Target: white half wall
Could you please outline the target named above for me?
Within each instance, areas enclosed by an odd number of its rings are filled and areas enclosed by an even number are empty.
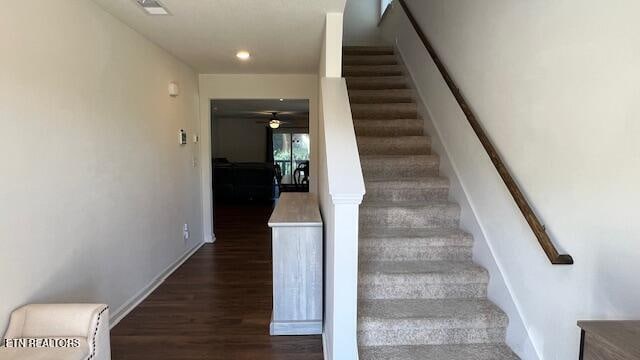
[[[541,219],[559,250],[573,256],[575,264],[571,266],[551,265],[466,120],[432,63],[424,61],[426,51],[416,46],[406,32],[400,36],[398,44],[426,103],[434,125],[440,136],[493,257],[539,358],[547,360],[564,360],[578,357],[580,332],[575,322],[584,319],[636,319],[640,317],[640,288],[636,285],[640,270],[640,224],[635,217],[640,199],[640,145],[637,139],[640,129],[638,101],[640,77],[640,45],[636,40],[640,27],[635,15],[640,11],[640,2],[626,0],[610,3],[587,1],[543,2],[408,0],[411,9]],[[525,359],[533,359],[536,354],[526,351],[520,354]]]
[[[200,115],[201,138],[200,155],[202,161],[200,186],[202,194],[203,236],[206,241],[211,242],[215,240],[212,218],[212,170],[211,166],[212,152],[211,125],[211,100],[232,99],[309,99],[309,105],[310,165],[311,169],[310,182],[310,192],[317,193],[318,161],[317,162],[318,144],[318,74],[199,74]]]
[[[319,199],[324,225],[324,305],[324,318],[323,341],[324,358],[328,360],[358,360],[357,334],[358,224],[359,207],[365,191],[346,83],[341,76],[342,33],[342,14],[330,13],[327,18],[319,67],[320,79],[319,102]]]
[[[327,13],[326,18],[321,49],[321,53],[319,67],[319,77],[341,77],[342,71],[342,47],[343,25],[343,13]]]
[[[178,129],[185,129],[190,136],[199,131],[197,81],[194,71],[114,18],[90,1],[70,0],[66,1],[4,1],[0,15],[0,127],[5,135],[0,144],[0,273],[3,277],[0,292],[0,333],[4,332],[10,311],[26,303],[72,302],[109,303],[112,314],[123,314],[123,306],[136,301],[136,296],[166,269],[201,242],[200,169],[193,167],[193,159],[199,155],[198,144],[178,145]],[[180,85],[180,96],[169,98],[167,87],[172,80]],[[190,225],[191,239],[183,240],[182,229],[185,223]]]
[[[357,339],[357,298],[359,209],[365,190],[345,80],[341,78],[322,78],[321,83],[321,103],[320,146],[321,152],[320,194],[319,198],[325,229],[325,322],[324,326],[325,352],[325,360],[352,360],[358,358]]]

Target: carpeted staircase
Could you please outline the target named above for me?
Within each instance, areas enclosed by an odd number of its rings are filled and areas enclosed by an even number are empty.
[[[413,93],[391,47],[344,47],[343,73],[346,78],[367,193],[360,209],[358,339],[361,360],[395,359],[488,360],[519,359],[504,343],[508,317],[486,298],[488,279],[487,271],[472,262],[472,237],[459,229],[459,205],[448,200],[449,181],[439,176],[439,157],[431,152],[429,136],[424,133],[423,121],[419,117]]]

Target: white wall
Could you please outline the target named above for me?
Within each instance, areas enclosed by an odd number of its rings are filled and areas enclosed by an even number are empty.
[[[319,62],[319,74],[320,78],[325,77],[336,77],[338,78],[342,76],[342,63],[343,27],[344,17],[343,13],[328,13],[326,16],[325,26],[323,30],[323,39],[321,43],[321,52]]]
[[[199,83],[201,139],[201,159],[211,159],[212,152],[211,125],[211,110],[210,101],[217,99],[309,99],[310,163],[311,170],[310,181],[310,192],[317,193],[317,181],[318,167],[316,158],[318,150],[317,145],[318,117],[318,74],[199,74]],[[201,181],[203,224],[204,238],[208,241],[214,241],[215,239],[212,221],[212,203],[211,160],[203,160]]]
[[[469,126],[432,64],[425,61],[411,69],[436,127],[505,282],[540,358],[558,360],[577,358],[579,337],[576,321],[582,319],[630,319],[640,317],[640,289],[637,285],[640,249],[640,224],[635,217],[640,199],[640,147],[636,138],[640,132],[637,85],[640,81],[640,44],[635,40],[640,27],[634,16],[640,9],[640,3],[629,0],[604,3],[591,0],[520,2],[497,0],[483,1],[409,0],[409,5],[463,92],[560,250],[574,256],[575,266],[554,266],[550,264]],[[419,56],[414,43],[404,43],[400,36],[399,46],[408,62]],[[529,352],[523,359],[535,358]]]
[[[178,146],[178,129],[183,128],[191,134],[198,130],[197,111],[197,78],[192,70],[115,19],[89,0],[60,1],[4,1],[0,14],[0,127],[5,135],[0,144],[0,273],[3,277],[0,292],[0,334],[4,331],[10,311],[22,304],[36,302],[104,302],[110,304],[113,316],[118,316],[123,306],[171,264],[202,241],[199,178],[200,170],[192,167],[192,157],[199,153],[195,144]],[[181,93],[176,99],[168,97],[167,86],[171,80],[180,83]],[[191,240],[185,243],[182,237],[183,222],[191,226]]]
[[[420,39],[408,21],[401,22],[402,11],[388,17],[389,21],[397,23],[399,54],[406,68],[411,70],[409,74],[418,94],[418,110],[424,120],[426,133],[431,136],[431,149],[440,156],[440,174],[449,179],[450,185],[449,196],[450,200],[459,204],[461,208],[460,226],[474,237],[473,260],[489,271],[490,279],[488,286],[488,298],[500,307],[509,316],[509,324],[506,335],[506,343],[523,359],[538,359],[529,334],[523,322],[522,318],[487,242],[482,228],[467,197],[465,189],[458,176],[459,170],[449,157],[449,149],[442,141],[441,126],[437,126],[432,119],[437,116],[432,115],[430,110],[437,107],[429,101],[432,93],[437,92],[446,96],[448,92],[445,82],[424,81],[428,79],[437,78],[438,71],[435,65],[424,50]],[[457,111],[458,105],[450,95],[448,106]],[[436,90],[429,91],[428,85],[436,86]],[[431,107],[426,106],[431,103]]]
[[[262,123],[257,123],[255,119],[219,118],[214,118],[213,130],[212,132],[214,152],[213,157],[223,157],[232,162],[266,162],[266,124]]]
[[[378,26],[378,22],[380,18],[381,4],[380,0],[347,0],[344,12],[344,30],[343,41],[345,45],[380,45],[380,40]]]

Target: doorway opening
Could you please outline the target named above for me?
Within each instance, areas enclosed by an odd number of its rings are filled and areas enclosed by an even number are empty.
[[[311,140],[309,136],[309,101],[305,99],[226,99],[211,101],[212,187],[213,192],[214,216],[225,206],[269,206],[284,192],[308,192],[309,188]]]
[[[248,341],[273,349],[283,346],[290,348],[305,346],[312,350],[304,356],[311,359],[322,359],[321,338],[317,336],[303,337],[269,337],[268,327],[272,310],[272,283],[271,232],[267,225],[275,202],[282,192],[296,191],[309,192],[309,165],[312,141],[309,136],[309,100],[289,99],[215,100],[210,101],[211,111],[211,144],[213,211],[213,218],[216,240],[210,247],[210,253],[215,264],[218,278],[225,279],[214,285],[217,300],[227,312],[237,311],[241,319],[250,319],[232,323],[226,328],[235,333],[246,333]]]
[[[279,172],[280,191],[300,191],[309,192],[308,181],[309,169],[308,171],[310,148],[309,132],[300,132],[300,129],[290,128],[281,128],[273,131],[272,139],[273,143],[273,157],[276,168],[276,172]]]

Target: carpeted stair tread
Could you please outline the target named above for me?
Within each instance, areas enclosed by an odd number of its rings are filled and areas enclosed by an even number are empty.
[[[365,185],[366,189],[366,193],[363,200],[365,202],[382,202],[423,201],[444,201],[448,199],[449,183],[449,179],[442,177],[433,176],[431,177],[415,177],[417,178],[407,177],[400,180],[385,178],[372,179],[367,181]]]
[[[411,103],[389,103],[383,104],[378,103],[374,104],[352,104],[351,109],[352,115],[354,119],[409,119],[418,118],[418,114],[416,105]]]
[[[343,66],[358,65],[394,65],[398,64],[397,59],[394,55],[365,55],[367,56],[359,55],[349,55],[347,54],[343,56]]]
[[[470,261],[364,261],[359,264],[359,269],[361,281],[365,281],[368,279],[374,281],[377,275],[383,275],[388,277],[409,275],[419,277],[421,282],[432,283],[487,283],[489,279],[486,270]]]
[[[344,47],[343,72],[346,79],[366,191],[359,213],[358,275],[358,339],[360,360],[407,360],[420,359],[449,360],[513,360],[518,358],[504,343],[508,321],[507,316],[487,299],[488,271],[472,262],[473,236],[460,229],[460,205],[449,201],[450,180],[439,176],[439,156],[432,153],[431,142],[415,100],[415,94],[401,64],[397,61],[392,47]]]
[[[347,77],[370,76],[402,76],[402,68],[398,65],[348,65],[343,67],[343,76]]]
[[[391,202],[368,201],[362,203],[360,210],[360,222],[361,228],[407,227],[416,228],[428,228],[439,227],[450,228],[458,226],[460,212],[460,208],[458,204],[450,202],[396,201]]]
[[[399,155],[390,154],[386,155],[365,155],[361,156],[361,158],[366,159],[378,159],[399,160],[416,158],[433,159],[437,159],[438,157],[434,155],[419,155],[415,156],[407,155]]]
[[[380,45],[376,46],[347,46],[343,47],[343,55],[363,55],[367,56],[374,55],[394,55],[394,48],[391,46]]]
[[[439,166],[439,160],[438,156],[430,154],[431,155],[361,155],[361,164],[365,181],[374,179],[387,178],[394,176],[401,178],[407,177],[428,176],[437,174]]]
[[[408,85],[406,80],[404,76],[371,76],[367,77],[347,77],[346,80],[348,90],[354,89],[358,90],[369,89],[408,89]]]
[[[414,103],[414,95],[412,89],[392,89],[378,90],[372,89],[374,90],[350,90],[349,93],[350,104],[364,104],[387,103]]]
[[[368,180],[365,185],[367,190],[362,202],[386,202],[421,201],[444,201],[448,199],[449,185],[448,179],[437,177],[426,177],[422,178],[406,178],[406,180],[398,180],[382,179]]]
[[[428,176],[426,177],[405,177],[401,179],[394,177],[373,179],[366,182],[367,188],[372,187],[398,188],[407,189],[418,189],[424,187],[439,187],[449,188],[449,181],[447,178],[438,176]]]
[[[413,228],[388,228],[384,229],[377,229],[373,231],[360,230],[360,239],[364,240],[371,239],[371,240],[378,239],[439,239],[437,243],[447,244],[451,242],[460,246],[464,245],[471,246],[473,245],[473,239],[470,234],[458,228],[447,229],[433,228],[429,229]]]
[[[358,317],[362,320],[370,320],[369,327],[375,322],[382,323],[388,323],[390,327],[402,328],[407,327],[425,326],[431,328],[476,328],[505,327],[509,324],[506,314],[491,302],[485,299],[374,299],[372,300],[361,300],[358,305]]]
[[[451,345],[421,345],[389,346],[378,346],[362,347],[359,352],[359,359],[362,360],[461,360],[517,360],[519,359],[511,350],[508,346],[501,344],[455,344]]]
[[[446,230],[437,228],[428,230],[406,229],[385,229],[381,231],[370,233],[361,233],[359,239],[359,258],[361,262],[384,261],[471,261],[473,241],[471,235],[458,229],[452,229]]]
[[[360,237],[359,242],[359,260],[365,262],[374,261],[471,261],[472,257],[472,240],[470,237],[440,236],[425,236],[421,237]]]
[[[357,136],[419,136],[424,134],[424,125],[422,120],[418,119],[394,119],[390,120],[372,119],[354,119],[354,128]]]
[[[370,201],[365,203],[363,202],[360,208],[369,208],[373,207],[380,208],[413,208],[411,209],[419,208],[423,209],[438,208],[454,208],[459,209],[459,205],[455,202],[443,201],[431,202],[427,202],[411,200],[412,201]]]
[[[393,155],[407,155],[430,154],[431,146],[430,138],[425,136],[401,136],[391,137],[369,136],[358,136],[357,141],[359,153],[362,155],[382,155],[386,154]]]

